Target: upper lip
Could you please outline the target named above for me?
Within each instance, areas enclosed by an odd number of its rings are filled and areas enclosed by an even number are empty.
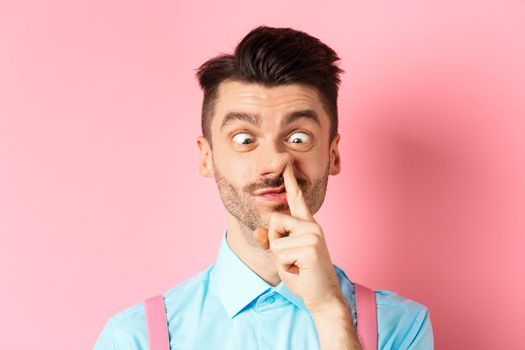
[[[279,193],[284,191],[284,185],[279,186],[281,187],[276,188],[264,189],[256,192],[255,195],[260,195],[268,193]]]

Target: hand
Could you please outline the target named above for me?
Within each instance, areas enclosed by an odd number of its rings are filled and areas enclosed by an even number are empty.
[[[314,219],[295,178],[292,160],[290,160],[283,173],[287,201],[292,216],[276,212],[271,214],[268,230],[264,228],[257,228],[253,234],[254,239],[264,248],[270,250],[275,259],[276,268],[281,279],[292,292],[302,298],[306,305],[312,313],[321,312],[335,303],[340,302],[343,298],[339,283],[331,261],[322,229]]]

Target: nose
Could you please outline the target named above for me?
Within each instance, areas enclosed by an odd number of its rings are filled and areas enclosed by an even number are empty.
[[[268,144],[262,145],[259,148],[257,158],[257,172],[260,177],[264,177],[273,178],[281,176],[283,173],[287,163],[293,159],[292,155],[285,150],[281,149],[273,142],[269,142]]]

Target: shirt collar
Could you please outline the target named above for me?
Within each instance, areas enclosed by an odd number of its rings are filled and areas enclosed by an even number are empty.
[[[214,265],[212,277],[222,303],[229,317],[233,318],[243,309],[255,299],[263,293],[270,289],[278,293],[289,300],[291,303],[307,312],[310,312],[301,298],[290,291],[282,281],[277,286],[273,287],[265,281],[245,264],[231,249],[226,239],[227,235],[227,230],[225,230],[221,243],[217,259]]]

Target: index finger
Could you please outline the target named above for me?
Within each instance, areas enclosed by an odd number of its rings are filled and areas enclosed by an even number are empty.
[[[284,183],[288,205],[290,209],[291,215],[300,219],[309,221],[313,221],[313,217],[303,195],[302,191],[299,186],[295,177],[293,167],[293,163],[291,159],[286,166],[283,173]]]

